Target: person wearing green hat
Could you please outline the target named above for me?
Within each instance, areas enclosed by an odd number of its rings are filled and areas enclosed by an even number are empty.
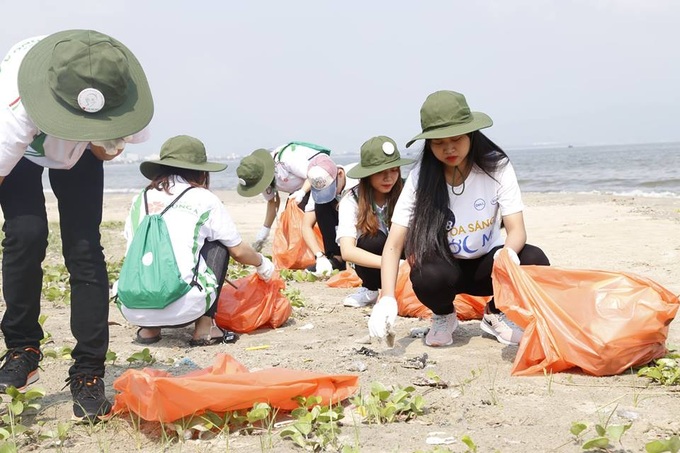
[[[360,162],[346,173],[349,177],[359,180],[359,184],[344,195],[339,204],[339,219],[337,231],[337,238],[344,261],[355,263],[355,271],[362,281],[362,286],[359,291],[346,297],[343,301],[343,306],[354,307],[361,307],[374,303],[379,296],[381,256],[390,227],[392,213],[403,186],[400,167],[414,163],[412,159],[401,158],[395,141],[386,136],[376,136],[366,141],[360,148]]]
[[[291,142],[284,145],[279,146],[270,151],[265,149],[258,149],[242,159],[236,171],[239,181],[236,192],[245,197],[252,197],[261,193],[267,202],[267,208],[263,224],[252,245],[257,251],[261,250],[270,233],[271,228],[276,217],[280,204],[279,191],[290,194],[288,198],[303,206],[309,195],[311,185],[307,180],[307,169],[310,160],[319,154],[330,155],[331,151],[324,147],[306,142]]]
[[[549,265],[549,260],[540,248],[526,243],[527,236],[522,212],[524,208],[516,175],[506,153],[479,130],[492,126],[492,119],[484,113],[471,111],[464,96],[454,91],[437,91],[428,96],[420,110],[422,132],[407,143],[407,148],[417,140],[425,140],[420,159],[409,175],[392,217],[392,225],[383,252],[381,264],[382,296],[374,307],[369,320],[369,335],[383,340],[392,329],[397,318],[397,304],[394,298],[399,260],[403,252],[411,265],[410,279],[417,298],[433,312],[432,324],[424,342],[430,346],[445,346],[453,343],[452,335],[458,324],[453,301],[458,292],[478,296],[493,296],[491,273],[494,261],[503,249],[516,264]],[[494,307],[493,300],[486,306],[480,328],[507,346],[519,344],[523,331]],[[501,233],[502,225],[505,229],[505,239]]]
[[[153,117],[153,101],[147,80],[139,61],[127,47],[112,37],[92,30],[65,30],[50,35],[27,39],[12,47],[0,66],[0,196],[4,219],[3,257],[2,261],[3,289],[6,308],[1,325],[7,349],[0,371],[0,392],[10,387],[23,388],[38,379],[38,364],[41,359],[40,344],[44,334],[39,321],[42,275],[41,265],[47,249],[48,227],[42,183],[43,169],[48,169],[51,188],[58,201],[63,254],[70,278],[71,296],[71,330],[76,340],[72,355],[74,361],[67,380],[72,395],[74,417],[96,421],[111,410],[111,405],[105,396],[104,376],[109,337],[108,323],[109,293],[108,276],[100,239],[99,227],[102,217],[103,187],[103,161],[111,160],[121,153],[126,144],[144,142],[148,136],[147,126]]]
[[[274,267],[271,261],[242,240],[233,221],[221,200],[209,190],[210,173],[226,170],[227,164],[207,161],[204,143],[193,137],[181,135],[168,139],[162,146],[159,159],[141,162],[140,172],[151,182],[133,201],[125,226],[125,234],[129,249],[142,221],[147,214],[163,213],[176,263],[182,280],[190,286],[190,290],[176,300],[161,300],[163,308],[138,308],[126,306],[125,300],[120,301],[119,307],[124,317],[133,324],[139,326],[135,340],[141,344],[152,344],[161,340],[161,327],[183,327],[194,322],[194,329],[189,346],[205,346],[223,343],[227,338],[224,331],[217,326],[214,321],[219,294],[226,275],[230,256],[240,263],[255,266],[258,277],[266,281],[272,277]],[[159,299],[163,288],[159,288]]]

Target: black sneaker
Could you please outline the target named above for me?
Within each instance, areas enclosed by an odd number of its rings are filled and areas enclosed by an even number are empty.
[[[73,412],[76,419],[85,421],[95,423],[110,412],[112,407],[105,394],[105,385],[102,377],[82,374],[78,374],[69,377],[66,381],[70,388],[73,400]]]
[[[38,349],[31,347],[19,347],[9,349],[0,359],[4,360],[4,364],[0,367],[0,393],[6,392],[7,388],[12,386],[20,390],[35,382],[39,379],[38,368],[39,361],[43,358],[42,354]]]

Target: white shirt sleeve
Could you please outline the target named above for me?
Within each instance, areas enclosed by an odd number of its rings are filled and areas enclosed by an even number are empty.
[[[417,165],[409,174],[394,209],[391,220],[392,223],[406,227],[409,227],[414,207],[416,186],[420,168]]]
[[[210,215],[206,223],[209,230],[206,239],[211,241],[218,240],[228,247],[233,247],[238,245],[243,241],[234,223],[225,206],[217,196],[211,193],[214,199],[211,206]]]
[[[510,162],[508,162],[497,175],[500,186],[498,190],[498,203],[500,207],[501,216],[511,215],[524,210],[524,206],[521,197],[521,193],[514,169],[514,168]]]
[[[336,242],[339,242],[340,238],[347,237],[357,238],[357,229],[356,227],[358,211],[358,205],[352,193],[347,193],[341,200],[339,204],[339,219],[336,237]]]
[[[0,111],[0,176],[7,176],[22,157],[35,136],[40,132],[33,122],[28,116],[21,102],[17,100],[17,104],[9,106],[4,106]]]

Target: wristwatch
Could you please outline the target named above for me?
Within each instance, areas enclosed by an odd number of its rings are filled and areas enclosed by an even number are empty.
[[[316,253],[315,256],[316,258],[320,258],[320,257],[324,256],[324,253],[320,251]]]

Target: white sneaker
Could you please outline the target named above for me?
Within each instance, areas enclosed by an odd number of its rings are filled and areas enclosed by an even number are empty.
[[[379,294],[379,290],[370,290],[362,286],[357,292],[344,298],[343,305],[347,307],[364,307],[371,304],[375,303],[377,301]]]
[[[453,313],[452,314],[440,315],[433,314],[431,327],[425,338],[426,345],[435,347],[440,346],[447,346],[453,343],[452,335],[458,326],[457,314]]]
[[[513,322],[507,318],[504,313],[487,313],[485,312],[480,323],[481,330],[493,336],[501,343],[507,345],[518,345],[523,335],[523,330]]]

